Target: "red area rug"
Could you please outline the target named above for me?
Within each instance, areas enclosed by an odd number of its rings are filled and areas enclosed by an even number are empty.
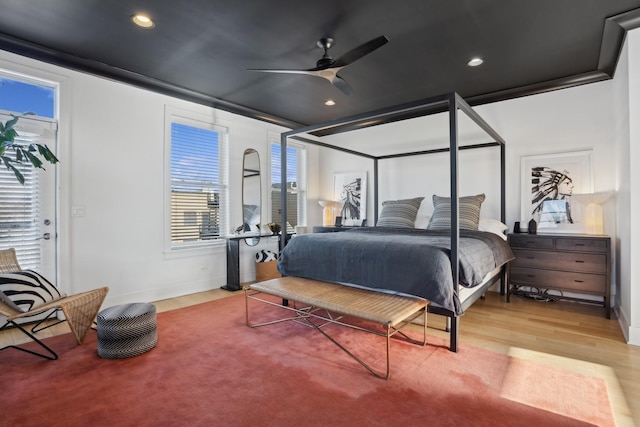
[[[314,329],[290,322],[253,329],[245,326],[244,296],[237,296],[158,314],[158,347],[143,355],[125,360],[108,360],[97,357],[95,332],[91,331],[80,347],[69,333],[49,339],[45,342],[58,352],[60,360],[50,362],[13,349],[0,352],[2,393],[0,397],[0,425],[5,426],[309,426],[407,426],[411,425],[550,426],[614,425],[605,382],[599,379],[510,357],[462,344],[458,353],[450,353],[442,340],[430,337],[426,348],[394,340],[391,347],[391,378],[387,381],[377,379]],[[331,334],[381,371],[385,365],[384,338],[331,325]],[[254,303],[251,318],[270,317],[278,308]]]

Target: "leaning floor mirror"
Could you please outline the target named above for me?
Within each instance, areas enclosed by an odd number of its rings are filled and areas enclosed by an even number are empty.
[[[248,149],[244,151],[243,162],[242,198],[243,208],[243,227],[245,233],[253,233],[258,234],[258,237],[250,238],[245,238],[245,243],[250,246],[254,246],[258,244],[260,240],[261,206],[261,183],[260,160],[258,152],[254,149]]]

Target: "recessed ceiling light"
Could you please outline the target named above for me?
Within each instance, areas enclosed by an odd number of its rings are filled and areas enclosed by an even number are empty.
[[[325,105],[330,106],[332,106],[336,104],[334,100],[328,99],[330,100],[325,101]]]
[[[468,61],[467,65],[473,67],[481,65],[483,63],[483,59],[479,58],[480,57],[475,57]]]
[[[132,21],[137,25],[143,28],[153,28],[155,25],[154,21],[149,17],[147,15],[141,14],[136,14],[131,17]]]

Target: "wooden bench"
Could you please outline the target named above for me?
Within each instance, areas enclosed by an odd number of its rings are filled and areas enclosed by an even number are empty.
[[[245,287],[246,323],[248,327],[257,327],[291,320],[313,327],[379,378],[388,379],[390,375],[390,338],[398,333],[412,344],[426,345],[427,311],[428,301],[418,297],[388,293],[339,284],[289,276],[256,283]],[[344,347],[321,328],[328,324],[336,324],[386,337],[386,373],[379,373]],[[251,323],[249,319],[249,300],[256,300],[294,312],[294,316],[261,323]],[[418,341],[407,336],[401,330],[420,316],[424,317],[423,339]],[[348,323],[348,317],[363,319],[383,326],[384,332]],[[263,298],[259,294],[265,294],[292,301],[292,306]]]

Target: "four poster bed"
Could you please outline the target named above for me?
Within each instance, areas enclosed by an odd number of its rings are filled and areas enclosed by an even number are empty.
[[[368,288],[373,290],[419,296],[430,301],[428,312],[448,317],[447,325],[450,330],[450,351],[457,351],[459,318],[465,310],[481,297],[488,288],[497,282],[501,281],[501,294],[504,294],[506,265],[514,257],[505,241],[494,234],[475,230],[461,230],[460,199],[458,185],[459,175],[458,154],[460,150],[498,147],[500,152],[500,222],[505,223],[505,146],[502,138],[455,92],[371,113],[281,133],[282,155],[281,164],[282,218],[283,230],[286,223],[286,147],[288,138],[372,159],[373,165],[374,227],[355,228],[339,233],[309,234],[297,236],[289,241],[281,238],[281,253],[279,269],[283,276],[294,276]],[[381,227],[378,214],[378,162],[387,159],[444,152],[450,152],[450,197],[447,201],[450,213],[445,230],[428,231],[409,228]],[[326,134],[336,130],[342,132],[379,124],[437,113],[445,111],[449,113],[449,146],[432,150],[376,156],[313,140],[300,134]],[[489,143],[460,146],[458,134],[458,114],[460,110],[492,139]]]

